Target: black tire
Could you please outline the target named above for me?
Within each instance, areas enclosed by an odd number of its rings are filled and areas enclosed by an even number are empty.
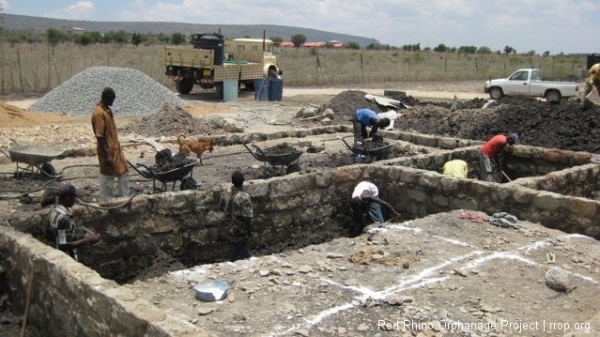
[[[492,99],[496,100],[500,99],[504,96],[503,91],[500,87],[492,87],[490,90],[489,94]]]
[[[53,179],[57,177],[57,174],[55,169],[52,165],[48,163],[44,163],[40,168],[40,172],[45,176]]]
[[[176,89],[178,93],[183,95],[188,94],[190,93],[193,87],[194,83],[193,81],[189,80],[183,80],[185,81],[180,81],[175,83],[176,85]]]
[[[560,102],[561,98],[561,93],[555,90],[550,90],[546,92],[545,97],[547,102],[552,104],[556,104]]]
[[[290,173],[300,172],[301,170],[301,168],[299,164],[297,163],[293,163],[288,166],[286,170],[286,174],[292,174]]]
[[[215,88],[216,94],[218,99],[223,99],[224,95],[223,97],[224,87],[224,83],[222,82],[217,82],[219,83],[215,83]]]
[[[194,178],[192,177],[187,177],[183,179],[182,178],[180,186],[180,190],[196,190],[197,188],[197,184]]]

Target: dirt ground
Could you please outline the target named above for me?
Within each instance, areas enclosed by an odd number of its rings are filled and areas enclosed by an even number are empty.
[[[126,285],[134,292],[170,314],[179,316],[198,326],[226,335],[243,334],[251,336],[360,336],[364,335],[449,336],[562,336],[565,323],[569,323],[568,333],[586,326],[575,324],[590,320],[600,308],[597,296],[600,275],[600,249],[596,241],[577,235],[569,235],[524,222],[527,230],[511,230],[461,219],[459,210],[373,230],[372,235],[338,239],[328,243],[244,261],[201,266]],[[319,120],[295,118],[300,109],[308,107],[332,107],[337,112],[333,121],[346,122],[353,109],[367,105],[361,98],[364,93],[383,95],[384,89],[403,90],[410,96],[411,110],[402,110],[402,119],[395,124],[396,129],[483,139],[489,134],[517,125],[526,143],[531,144],[560,129],[553,144],[572,149],[594,146],[600,137],[597,111],[587,114],[583,122],[576,117],[574,105],[549,106],[532,100],[518,101],[519,109],[509,103],[484,111],[467,105],[486,100],[479,82],[462,83],[429,83],[389,84],[364,88],[333,88],[285,89],[283,102],[256,102],[251,93],[241,93],[237,102],[217,102],[212,93],[194,92],[184,98],[189,102],[181,109],[147,119],[115,116],[126,158],[134,164],[153,165],[156,150],[141,139],[149,136],[176,154],[178,148],[175,138],[181,132],[196,136],[229,134],[224,125],[231,119],[245,132],[272,132],[319,126]],[[51,161],[62,180],[74,183],[87,201],[94,201],[97,194],[97,162],[89,117],[31,113],[25,110],[35,98],[21,98],[0,104],[0,149],[6,152],[15,145],[12,138],[21,145],[49,145],[71,150],[71,157]],[[194,167],[192,174],[200,190],[229,182],[232,170],[242,170],[249,180],[285,173],[285,168],[273,167],[258,160],[242,145],[216,147],[202,155],[204,165]],[[302,171],[309,172],[355,163],[352,153],[340,139],[349,133],[312,136],[300,139],[286,138],[255,143],[263,149],[284,143],[304,151],[297,161]],[[0,153],[0,206],[12,213],[40,209],[45,187],[56,185],[40,175],[15,177],[16,164]],[[230,296],[222,302],[201,302],[195,299],[193,287],[199,280],[219,278],[230,284]],[[544,285],[544,274],[549,266],[569,271],[576,289],[570,294],[557,293]],[[352,253],[369,248],[381,259],[390,257],[412,262],[409,266],[380,264],[356,265],[347,260]],[[133,192],[152,193],[152,182],[131,169]],[[448,329],[448,323],[482,323],[468,332]],[[525,333],[515,325],[506,328],[503,324],[538,324],[538,330]],[[457,111],[450,108],[455,94],[463,105]],[[557,264],[547,264],[547,253],[556,253]],[[420,326],[403,328],[405,319]],[[308,149],[322,145],[324,150],[315,152]],[[14,318],[6,316],[5,321],[16,324]],[[597,317],[592,329],[600,328]],[[492,323],[496,324],[496,331],[489,331]],[[399,330],[392,324],[400,321]],[[540,331],[542,323],[549,325]]]
[[[355,238],[343,238],[293,251],[235,262],[207,265],[169,273],[156,278],[123,286],[164,311],[220,335],[277,336],[442,336],[557,336],[583,329],[597,329],[585,335],[599,334],[599,321],[587,327],[575,324],[590,321],[600,308],[600,303],[593,294],[597,292],[600,273],[600,248],[595,240],[579,235],[569,235],[526,222],[519,222],[526,229],[520,230],[495,227],[488,223],[460,219],[461,211],[453,211],[402,223],[388,223],[384,228],[371,228],[368,234]],[[194,288],[198,282],[216,279],[226,281],[229,286],[228,298],[217,302],[204,302],[196,299]],[[569,294],[557,292],[545,286],[545,270],[555,267],[572,272],[569,286],[577,288]],[[362,251],[371,253],[371,263],[357,264],[350,261],[351,255]],[[546,263],[549,252],[556,255],[556,264]],[[477,324],[469,329],[462,328],[459,323]],[[530,331],[520,330],[526,324]]]

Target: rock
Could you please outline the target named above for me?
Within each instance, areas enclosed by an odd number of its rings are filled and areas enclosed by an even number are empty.
[[[344,285],[349,286],[354,286],[358,284],[358,281],[354,279],[349,279],[345,281],[344,280]]]
[[[282,272],[280,270],[276,269],[273,269],[268,272],[273,275],[280,276],[282,275]]]
[[[391,294],[393,295],[389,295],[384,299],[385,303],[386,303],[391,306],[400,306],[404,303],[402,299],[399,295]]]
[[[404,303],[412,303],[414,301],[414,297],[410,296],[399,296],[400,300]]]
[[[198,309],[198,313],[201,317],[202,316],[208,315],[214,311],[214,310],[215,309],[206,307],[202,307]]]
[[[304,265],[299,268],[298,272],[303,274],[307,274],[311,272],[312,272],[312,268],[311,267],[307,265]]]
[[[223,126],[223,128],[226,132],[233,133],[243,133],[244,131],[244,125],[243,123],[233,119],[229,118],[225,118],[225,122]]]
[[[330,252],[326,254],[326,257],[330,259],[337,259],[345,257],[341,254],[337,253],[332,253]]]
[[[247,319],[245,315],[241,313],[237,312],[235,314],[234,312],[233,319],[236,321],[246,321]]]
[[[269,275],[271,273],[267,270],[261,270],[260,269],[259,274],[261,277],[265,277]]]
[[[332,124],[332,120],[329,118],[325,118],[321,120],[321,125],[328,126],[326,125],[330,125]]]
[[[570,292],[570,280],[569,273],[563,270],[555,268],[551,268],[546,272],[545,279],[545,284],[550,288],[556,291],[563,292]]]
[[[342,327],[338,327],[337,332],[340,335],[344,335],[348,332],[347,331],[346,329]]]
[[[328,108],[324,110],[323,115],[326,118],[333,120],[335,114],[333,110],[330,108]]]
[[[369,325],[368,325],[364,323],[360,324],[357,328],[357,331],[363,332],[371,330],[370,329]]]
[[[228,293],[228,299],[229,303],[234,303],[235,301],[235,297],[233,292],[229,292],[231,293]]]
[[[300,330],[296,330],[295,333],[297,335],[307,337],[309,336],[309,331],[306,329],[298,329]]]

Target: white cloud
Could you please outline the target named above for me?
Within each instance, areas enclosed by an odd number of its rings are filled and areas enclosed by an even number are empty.
[[[301,27],[359,36],[376,38],[382,43],[396,46],[419,43],[423,46],[435,46],[440,43],[458,47],[463,45],[488,46],[493,49],[500,49],[509,44],[518,50],[542,49],[557,52],[565,45],[583,52],[592,47],[581,41],[577,48],[579,32],[587,30],[598,30],[599,25],[594,23],[595,18],[600,16],[600,1],[596,0],[443,0],[425,1],[403,0],[258,0],[212,1],[195,0],[161,1],[135,0],[130,10],[122,12],[117,20],[134,21],[171,21],[208,24],[270,24]]]
[[[5,11],[10,8],[10,5],[8,0],[0,0],[0,9],[3,11]]]
[[[60,9],[44,14],[45,17],[68,19],[78,20],[83,19],[87,19],[91,18],[92,14],[94,13],[95,9],[94,5],[92,1],[79,1],[74,4],[67,6],[66,8]]]

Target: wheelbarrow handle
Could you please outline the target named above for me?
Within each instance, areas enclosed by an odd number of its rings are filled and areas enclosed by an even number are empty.
[[[262,150],[257,146],[253,144],[251,144],[253,147],[257,149],[264,158],[266,158],[266,156]]]
[[[242,144],[255,159],[260,161],[260,160],[256,155],[246,144],[247,143],[242,143]],[[256,146],[252,144],[255,148]]]

